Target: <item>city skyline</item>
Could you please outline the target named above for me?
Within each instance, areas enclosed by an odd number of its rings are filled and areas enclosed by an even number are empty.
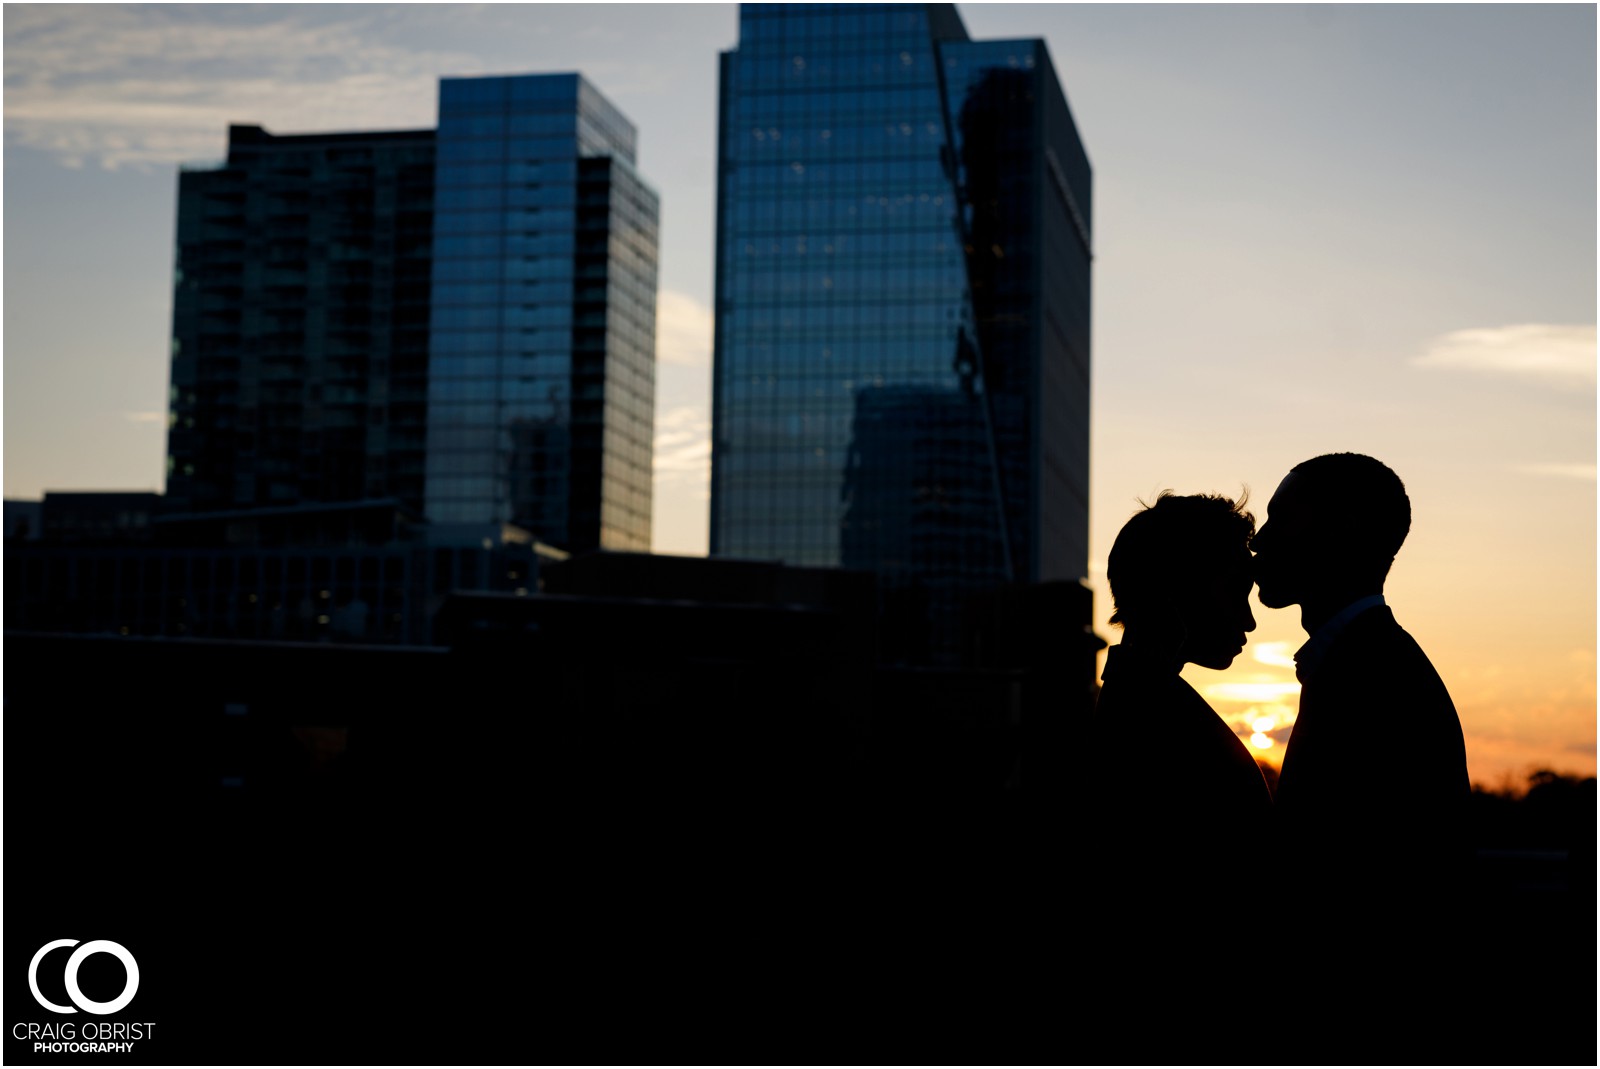
[[[1110,638],[1103,555],[1125,518],[1158,490],[1251,492],[1258,520],[1281,474],[1307,455],[1338,450],[1369,452],[1392,465],[1411,490],[1416,520],[1388,587],[1398,617],[1434,656],[1461,710],[1474,778],[1489,784],[1535,765],[1594,772],[1594,9],[1580,7],[1264,8],[961,5],[974,38],[1043,37],[1066,86],[1098,179],[1089,564],[1097,627]],[[730,7],[330,8],[8,8],[6,496],[35,497],[45,489],[160,489],[176,162],[219,154],[228,121],[284,133],[431,126],[431,82],[437,76],[582,70],[640,127],[640,165],[663,193],[656,442],[656,551],[704,552],[715,151],[716,54],[736,42],[736,9]],[[1302,639],[1294,612],[1257,612],[1260,629],[1231,671],[1190,676],[1229,719],[1267,722],[1280,747],[1295,688],[1288,656]],[[1404,725],[1373,725],[1375,741],[1404,756]],[[1138,740],[1106,739],[1106,747],[1136,758]]]

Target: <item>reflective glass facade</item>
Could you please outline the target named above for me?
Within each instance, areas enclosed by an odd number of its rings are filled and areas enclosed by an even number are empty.
[[[711,544],[713,555],[775,559],[794,564],[869,568],[933,619],[952,620],[967,592],[997,583],[1079,578],[1086,574],[1089,362],[1090,168],[1042,40],[972,42],[951,5],[743,4],[738,49],[723,55],[720,121]]]
[[[650,536],[658,199],[634,169],[635,132],[631,124],[579,74],[443,79],[440,83],[427,463],[427,516],[438,524],[512,523],[563,549],[648,549]]]
[[[434,169],[433,131],[275,136],[255,126],[233,126],[224,165],[185,171],[179,175],[167,476],[167,501],[179,513],[395,497],[419,514],[423,506]]]

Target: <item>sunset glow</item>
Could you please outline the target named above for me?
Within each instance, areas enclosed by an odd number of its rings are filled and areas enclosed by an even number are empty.
[[[1296,665],[1293,656],[1294,644],[1284,641],[1252,643],[1251,656],[1259,663],[1271,666],[1293,669]]]
[[[1202,689],[1202,693],[1212,702],[1274,702],[1297,698],[1301,685],[1294,681],[1262,681],[1254,680],[1246,682],[1230,682],[1209,684]]]

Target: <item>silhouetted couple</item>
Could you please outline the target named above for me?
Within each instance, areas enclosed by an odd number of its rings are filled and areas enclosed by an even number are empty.
[[[1272,1013],[1295,1024],[1285,1032],[1313,1062],[1359,1055],[1388,999],[1403,999],[1407,1029],[1438,1018],[1459,943],[1456,908],[1467,891],[1465,818],[1470,791],[1460,723],[1446,687],[1418,644],[1396,621],[1383,596],[1384,581],[1410,526],[1410,501],[1396,473],[1370,456],[1334,453],[1300,463],[1279,485],[1259,533],[1242,499],[1164,494],[1124,525],[1108,558],[1108,579],[1124,639],[1108,653],[1097,710],[1097,731],[1127,748],[1123,774],[1088,769],[1079,805],[1089,847],[1111,877],[1102,884],[1108,916],[1143,917],[1141,950],[1162,957],[1187,983],[1285,985]],[[1308,641],[1295,654],[1301,700],[1274,797],[1248,748],[1178,672],[1189,663],[1222,670],[1241,652],[1255,624],[1247,599],[1254,581],[1266,608],[1299,606]],[[1394,1060],[1379,1048],[1356,1061]]]

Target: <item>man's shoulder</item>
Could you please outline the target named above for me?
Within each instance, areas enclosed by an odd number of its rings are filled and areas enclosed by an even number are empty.
[[[1328,651],[1327,664],[1331,669],[1352,670],[1360,667],[1423,670],[1437,677],[1431,662],[1416,639],[1397,622],[1392,611],[1386,606],[1378,606],[1356,617],[1332,643]]]
[[[1434,712],[1442,724],[1447,722],[1459,731],[1459,719],[1445,683],[1418,641],[1397,622],[1388,607],[1378,607],[1357,618],[1333,643],[1315,681],[1317,690],[1346,699],[1359,699],[1365,708],[1391,707],[1403,710],[1414,728],[1421,728]]]
[[[1335,646],[1344,643],[1365,641],[1370,642],[1393,641],[1397,636],[1408,635],[1399,624],[1392,610],[1388,605],[1379,603],[1355,616],[1334,641]]]
[[[1366,782],[1381,791],[1370,799],[1385,812],[1430,807],[1442,799],[1453,804],[1468,790],[1464,738],[1458,714],[1444,682],[1416,639],[1402,627],[1385,605],[1360,614],[1332,643],[1323,662],[1305,686],[1301,701],[1302,716],[1311,708],[1316,725],[1309,766],[1307,752],[1300,750],[1294,777],[1304,780],[1303,770],[1312,767],[1312,777]],[[1407,740],[1405,763],[1395,764],[1376,740],[1378,731],[1402,730]],[[1280,798],[1291,778],[1288,756],[1280,783]],[[1342,795],[1346,804],[1356,804],[1351,795]]]

